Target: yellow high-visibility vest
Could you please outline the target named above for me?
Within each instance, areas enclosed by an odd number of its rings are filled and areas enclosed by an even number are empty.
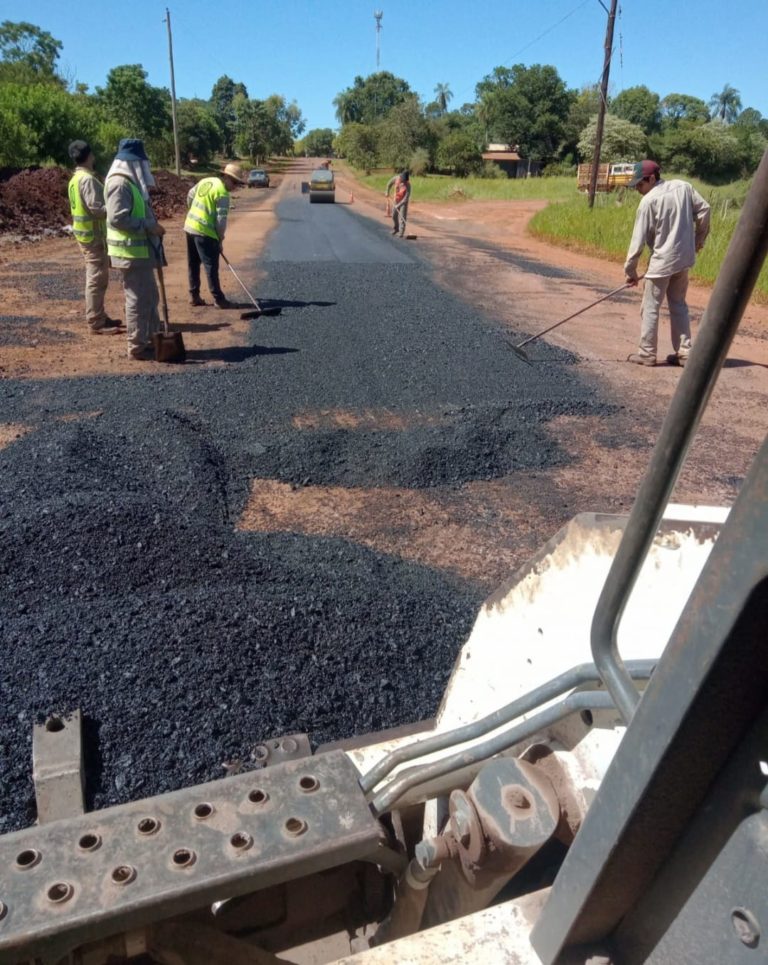
[[[126,259],[149,259],[150,255],[148,235],[144,228],[134,231],[126,231],[115,228],[107,222],[107,251],[109,256]],[[133,200],[131,212],[131,217],[143,219],[146,217],[146,206],[143,196],[136,186],[129,178],[125,178],[131,189]]]
[[[68,194],[73,223],[73,232],[76,239],[80,244],[87,245],[92,244],[96,237],[96,231],[94,219],[85,205],[80,192],[80,182],[86,178],[95,177],[91,172],[84,170],[76,170],[68,184]]]
[[[217,216],[217,200],[223,197],[228,197],[228,193],[222,181],[217,177],[209,177],[201,180],[196,186],[190,207],[184,225],[185,231],[203,235],[218,240],[219,236],[216,230]]]

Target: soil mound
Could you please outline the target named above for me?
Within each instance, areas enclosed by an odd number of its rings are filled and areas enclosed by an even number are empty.
[[[189,190],[195,183],[195,179],[187,177],[180,177],[166,170],[157,170],[153,172],[157,187],[150,189],[152,207],[159,220],[167,219],[178,213],[186,210],[186,200]]]
[[[71,221],[67,196],[67,185],[71,173],[60,166],[34,169],[25,169],[0,182],[0,232],[12,232],[24,235],[33,235],[60,229]]]
[[[67,195],[67,186],[72,172],[62,167],[27,168],[12,174],[13,169],[0,169],[0,233],[11,233],[23,236],[32,236],[48,233],[58,233],[72,222]],[[195,182],[192,178],[180,178],[167,170],[154,171],[156,187],[150,190],[153,209],[160,220],[167,219],[186,209],[186,198],[189,190]]]

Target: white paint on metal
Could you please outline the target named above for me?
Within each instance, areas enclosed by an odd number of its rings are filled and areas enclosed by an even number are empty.
[[[492,594],[480,610],[468,642],[462,648],[437,715],[435,731],[445,731],[479,719],[575,665],[591,661],[590,630],[594,611],[623,531],[624,517],[585,515],[574,517],[511,581]],[[624,659],[657,658],[662,652],[713,545],[719,526],[729,514],[725,508],[669,505],[663,530],[656,538],[639,575],[619,630],[619,650]],[[580,777],[579,792],[591,799],[625,731],[617,712],[596,713],[591,728],[577,714],[537,736],[536,742],[549,741],[561,749],[575,753]],[[429,735],[420,734],[359,748],[348,753],[363,773],[394,748]],[[434,760],[452,751],[443,751],[420,760]],[[428,818],[425,832],[434,831]]]

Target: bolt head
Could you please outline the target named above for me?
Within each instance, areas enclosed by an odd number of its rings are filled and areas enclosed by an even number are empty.
[[[456,811],[453,816],[452,820],[454,833],[455,837],[462,847],[466,848],[469,846],[471,838],[471,830],[469,820],[467,815],[461,811]]]
[[[430,841],[422,840],[416,844],[414,851],[415,858],[421,867],[425,869],[432,866],[434,862],[436,854],[436,850],[434,846]]]

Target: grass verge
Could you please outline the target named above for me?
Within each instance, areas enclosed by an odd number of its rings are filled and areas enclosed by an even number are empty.
[[[639,196],[626,193],[598,196],[594,209],[590,212],[584,198],[580,197],[569,201],[551,204],[534,216],[529,224],[529,231],[537,238],[563,247],[609,257],[623,263],[631,235]],[[720,188],[699,184],[695,185],[712,206],[711,232],[704,248],[699,254],[690,277],[712,285],[715,281],[737,223],[741,205],[746,194],[745,181]],[[768,264],[759,275],[753,297],[757,302],[768,303]]]
[[[460,178],[442,175],[431,175],[422,177],[411,177],[414,201],[430,201],[539,200],[560,201],[573,197],[576,189],[574,178],[562,177],[522,179]],[[375,191],[383,193],[392,175],[391,171],[374,173],[366,176],[348,169],[362,183]]]

